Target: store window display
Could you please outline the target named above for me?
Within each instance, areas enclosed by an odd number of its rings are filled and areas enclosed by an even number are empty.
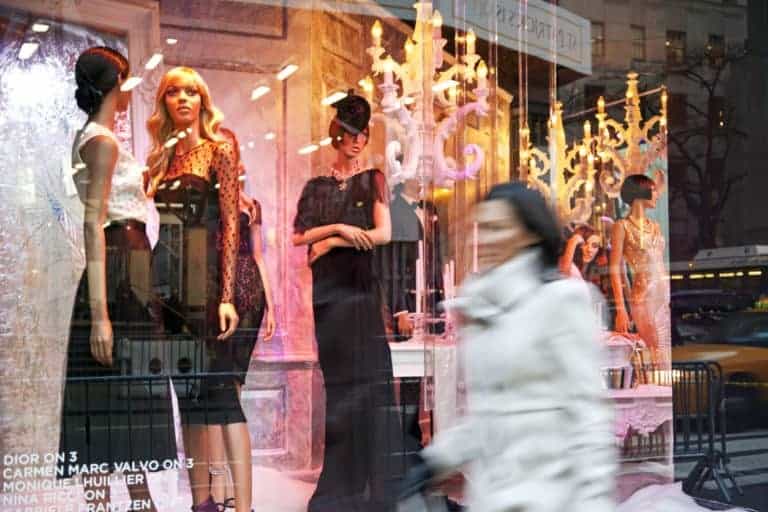
[[[351,94],[335,104],[336,112],[328,130],[337,156],[329,171],[308,181],[301,194],[294,223],[293,244],[307,246],[313,281],[312,299],[319,361],[323,376],[326,400],[325,443],[322,470],[308,509],[312,512],[348,510],[386,511],[394,510],[394,494],[390,484],[396,475],[396,455],[403,452],[396,447],[400,436],[399,420],[393,409],[392,360],[385,332],[379,281],[374,271],[374,249],[390,242],[391,230],[388,190],[384,174],[380,170],[363,168],[358,164],[369,137],[370,106],[364,98]]]
[[[199,379],[197,393],[179,397],[186,454],[194,461],[189,471],[194,510],[211,511],[219,509],[211,496],[209,427],[222,429],[227,451],[227,458],[234,483],[235,508],[239,512],[250,510],[252,480],[251,476],[250,443],[245,416],[238,395],[238,382],[234,374],[236,365],[230,345],[239,320],[235,307],[235,282],[239,241],[238,203],[240,191],[235,147],[217,132],[223,116],[214,104],[207,85],[199,74],[191,68],[176,67],[162,77],[156,96],[155,111],[147,124],[154,144],[148,160],[149,173],[148,188],[160,212],[182,224],[184,228],[182,258],[178,262],[185,280],[178,301],[185,329],[205,342],[204,377]],[[177,144],[166,144],[174,136]]]
[[[126,344],[132,339],[142,339],[156,331],[151,289],[150,246],[145,230],[147,215],[142,179],[143,166],[120,145],[113,131],[116,115],[127,108],[131,94],[120,90],[129,73],[128,61],[117,51],[104,47],[95,47],[81,53],[75,67],[77,105],[89,116],[85,126],[77,132],[72,149],[72,165],[75,170],[74,181],[85,210],[83,227],[85,243],[86,267],[78,288],[75,306],[85,305],[86,319],[73,318],[69,341],[59,450],[76,458],[60,465],[61,476],[73,476],[71,468],[95,465],[106,469],[84,483],[86,499],[91,507],[108,507],[110,502],[108,476],[118,465],[176,458],[169,387],[164,381],[155,383],[161,392],[148,402],[137,387],[127,387],[119,379],[121,371],[115,356],[117,339]],[[127,486],[133,499],[150,499],[146,475],[140,474]],[[145,422],[149,414],[155,421]]]

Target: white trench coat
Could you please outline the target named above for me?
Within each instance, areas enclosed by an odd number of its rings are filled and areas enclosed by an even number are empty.
[[[527,251],[493,270],[470,280],[463,286],[459,297],[448,306],[464,318],[460,336],[460,356],[466,375],[468,413],[457,426],[437,433],[433,442],[423,452],[424,459],[440,470],[457,470],[468,464],[469,506],[472,512],[602,512],[613,510],[616,462],[612,429],[612,409],[602,388],[600,373],[602,354],[598,339],[599,328],[588,284],[575,279],[542,280],[539,250]]]

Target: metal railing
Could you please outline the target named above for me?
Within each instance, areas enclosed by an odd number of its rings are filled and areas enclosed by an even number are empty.
[[[723,371],[717,362],[672,362],[674,438],[674,458],[676,462],[696,460],[694,467],[683,481],[683,490],[690,495],[698,493],[706,481],[713,480],[724,499],[731,503],[731,491],[726,484],[726,480],[730,481],[732,489],[736,489],[739,494],[744,494],[729,467],[726,438],[726,416]]]

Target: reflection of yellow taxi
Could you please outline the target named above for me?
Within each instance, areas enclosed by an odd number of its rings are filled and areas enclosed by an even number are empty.
[[[729,416],[736,415],[741,417],[750,416],[755,417],[760,411],[759,402],[768,402],[768,311],[752,310],[734,313],[726,317],[720,325],[716,326],[711,334],[703,339],[673,347],[672,352],[673,361],[716,361],[722,368],[726,383],[726,405]]]

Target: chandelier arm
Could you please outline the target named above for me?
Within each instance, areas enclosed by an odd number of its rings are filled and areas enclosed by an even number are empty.
[[[476,145],[471,144],[464,147],[463,153],[465,156],[474,155],[472,162],[461,169],[457,169],[457,164],[451,158],[452,165],[445,156],[445,143],[455,131],[460,121],[464,119],[468,114],[473,112],[481,116],[487,115],[487,108],[483,101],[475,101],[464,105],[440,122],[436,131],[434,150],[435,163],[438,177],[443,181],[448,180],[455,181],[459,179],[474,178],[484,162],[484,152]]]

